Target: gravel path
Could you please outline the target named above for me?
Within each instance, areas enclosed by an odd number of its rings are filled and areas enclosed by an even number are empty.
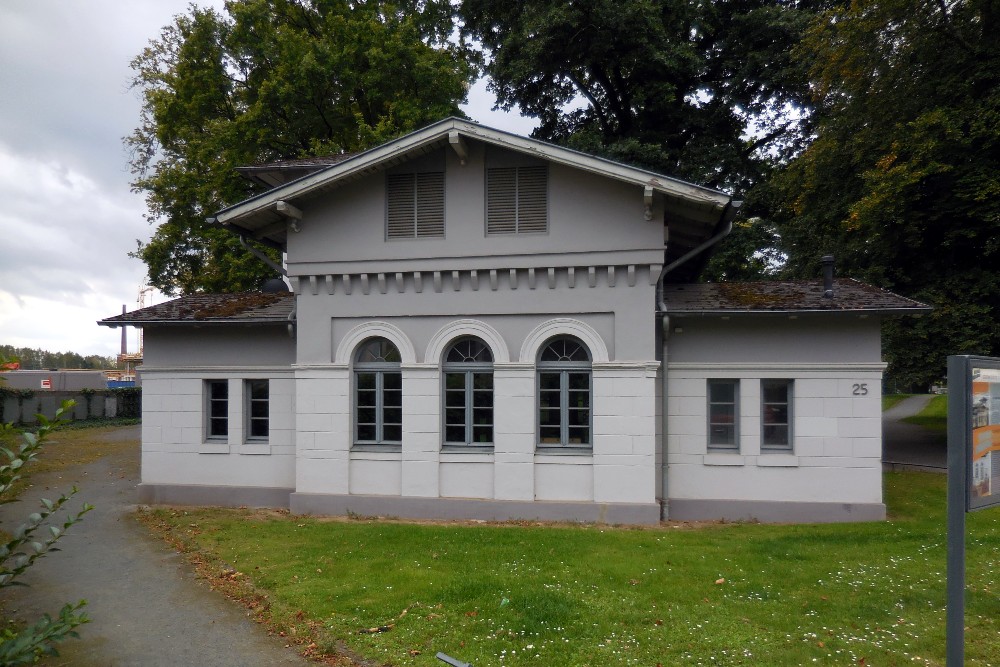
[[[81,489],[70,505],[76,509],[85,501],[96,507],[59,542],[62,550],[40,559],[21,580],[31,586],[10,588],[4,592],[6,611],[27,619],[37,619],[44,612],[54,615],[66,603],[87,599],[86,610],[93,622],[80,627],[81,640],[70,639],[58,646],[61,657],[48,660],[45,665],[174,667],[180,665],[229,666],[299,666],[311,664],[246,617],[244,612],[196,578],[192,569],[162,541],[148,534],[129,514],[133,511],[138,477],[139,427],[125,427],[108,432],[108,439],[134,439],[137,445],[126,453],[109,456],[95,463],[33,478],[33,486],[22,495],[23,502],[0,506],[0,519],[4,528],[11,532],[37,504],[37,498],[55,497],[75,484]]]

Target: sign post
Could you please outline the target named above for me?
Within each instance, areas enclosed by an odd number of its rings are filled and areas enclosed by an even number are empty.
[[[961,667],[964,661],[965,563],[965,516],[967,512],[1000,505],[1000,357],[948,356],[948,417],[947,570],[946,667]]]

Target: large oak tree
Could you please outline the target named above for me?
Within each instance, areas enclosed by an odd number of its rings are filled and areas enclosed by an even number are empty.
[[[797,52],[814,63],[811,75],[818,103],[814,118],[817,138],[774,182],[770,194],[779,218],[779,232],[788,256],[787,274],[798,276],[815,275],[818,256],[832,251],[845,272],[934,305],[934,313],[921,319],[891,322],[885,329],[885,346],[890,377],[902,387],[925,387],[945,374],[945,355],[961,353],[1000,354],[1000,40],[1000,3],[995,0],[855,0],[832,9],[817,22]]]
[[[237,166],[285,159],[362,150],[449,115],[461,115],[458,107],[475,72],[465,50],[447,41],[453,22],[448,2],[401,0],[397,3],[336,0],[232,0],[222,13],[193,6],[177,18],[132,63],[135,75],[132,85],[143,97],[141,124],[127,140],[135,189],[146,194],[149,221],[158,226],[152,239],[135,252],[147,264],[150,283],[166,292],[255,290],[273,272],[241,247],[233,235],[206,225],[205,217],[254,193],[254,186],[235,172]]]

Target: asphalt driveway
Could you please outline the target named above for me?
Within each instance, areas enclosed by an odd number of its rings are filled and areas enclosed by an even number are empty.
[[[44,612],[55,615],[64,603],[87,599],[86,610],[93,622],[80,627],[81,640],[70,639],[58,646],[61,657],[48,660],[45,665],[174,667],[179,665],[230,666],[298,666],[311,664],[277,638],[268,636],[264,628],[249,620],[239,606],[212,592],[174,552],[160,540],[149,535],[132,517],[139,466],[139,427],[126,427],[109,432],[107,438],[132,439],[137,445],[124,454],[113,455],[86,466],[32,478],[33,486],[22,495],[23,502],[0,506],[0,520],[5,529],[11,532],[36,505],[39,497],[55,497],[75,484],[81,489],[70,505],[77,509],[84,501],[96,506],[81,523],[74,526],[60,543],[62,550],[39,560],[21,579],[31,587],[15,587],[4,590],[5,607],[12,615],[34,620]]]
[[[897,470],[901,469],[922,470],[937,472],[947,472],[947,438],[945,434],[936,432],[917,425],[905,423],[902,419],[919,413],[934,396],[928,395],[917,395],[906,398],[882,414],[883,434],[883,468]]]

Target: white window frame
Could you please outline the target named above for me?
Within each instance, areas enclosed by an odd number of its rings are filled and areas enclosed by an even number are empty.
[[[593,401],[593,356],[587,345],[575,336],[559,335],[545,342],[538,351],[535,376],[536,390],[535,412],[537,449],[541,451],[592,451],[594,438],[593,423],[594,406]],[[576,360],[542,361],[542,358],[550,347],[562,341],[570,342],[578,346],[587,357],[586,361]],[[558,442],[543,441],[543,428],[552,428],[552,425],[542,425],[542,409],[550,410],[559,409],[560,433]],[[587,406],[582,408],[570,406],[570,393],[582,391],[570,388],[570,375],[587,377]],[[570,426],[569,414],[573,410],[587,412],[586,426],[587,432],[586,441],[577,443],[571,442],[570,428],[580,428],[580,425]],[[559,379],[559,391],[558,407],[548,406],[542,407],[542,391],[553,393],[554,389],[543,389],[542,375],[556,375]]]
[[[399,359],[400,353],[396,345],[386,337],[373,337],[364,340],[357,348],[353,357],[354,361],[352,376],[353,423],[352,430],[354,447],[398,450],[402,443],[402,377],[400,361],[359,361],[360,357],[370,345],[377,343],[391,345],[391,351],[384,356],[394,356]],[[375,422],[360,422],[360,411],[363,407],[375,410]],[[360,391],[374,391],[375,404],[362,406]],[[361,426],[375,426],[375,439],[361,439]],[[374,376],[374,387],[362,389],[360,385],[361,374]],[[399,392],[399,405],[386,405],[386,392]],[[386,410],[399,409],[400,423],[386,421]],[[386,426],[399,428],[399,439],[386,438]],[[398,379],[399,389],[385,387],[387,375]]]
[[[760,385],[761,417],[761,453],[788,453],[794,450],[793,414],[794,400],[794,380],[786,379],[762,379]],[[766,434],[768,426],[785,426],[786,442],[775,444],[767,442]],[[766,385],[783,386],[786,391],[786,401],[766,401]],[[786,410],[786,422],[768,422],[768,406],[784,406]]]
[[[230,398],[229,383],[228,379],[207,379],[203,381],[205,401],[204,410],[205,422],[204,438],[206,442],[227,442],[230,430],[229,425],[229,404]],[[220,419],[225,426],[225,434],[213,433],[213,423],[213,422]],[[225,394],[224,398],[216,398],[213,394],[213,389],[216,385],[224,388]],[[213,406],[221,403],[223,416],[213,416]]]
[[[712,452],[739,453],[740,447],[740,380],[731,378],[711,378],[706,381],[706,401],[707,413],[706,418],[707,430],[706,435],[707,449]],[[732,442],[713,442],[714,432],[713,428],[717,426],[729,426],[726,422],[713,420],[713,409],[715,405],[722,406],[732,406]],[[713,401],[712,386],[719,386],[728,385],[732,387],[733,395],[733,401]]]
[[[486,343],[477,337],[465,336],[455,340],[444,351],[442,366],[442,428],[443,448],[463,448],[492,449],[495,430],[495,400],[492,350]],[[448,360],[453,352],[459,352],[459,346],[475,343],[481,346],[474,359],[456,360]],[[461,408],[463,412],[463,424],[449,423],[448,411]],[[449,388],[448,375],[463,375],[463,389]],[[476,376],[489,376],[489,389],[476,389]],[[490,398],[488,407],[475,405],[476,394],[486,394],[487,391]],[[476,413],[489,409],[490,419],[488,424],[475,422]],[[463,429],[463,440],[449,439],[449,427]],[[488,427],[490,438],[486,441],[479,441],[476,437],[476,430]],[[462,406],[449,405],[449,395],[462,395]]]
[[[268,379],[247,379],[243,381],[244,397],[244,441],[257,443],[269,441],[270,433],[270,383]],[[253,396],[253,388],[255,383],[263,383],[264,390],[266,395],[262,398]],[[253,426],[255,422],[264,424],[265,435],[253,435]],[[254,403],[264,406],[265,416],[254,416]]]

